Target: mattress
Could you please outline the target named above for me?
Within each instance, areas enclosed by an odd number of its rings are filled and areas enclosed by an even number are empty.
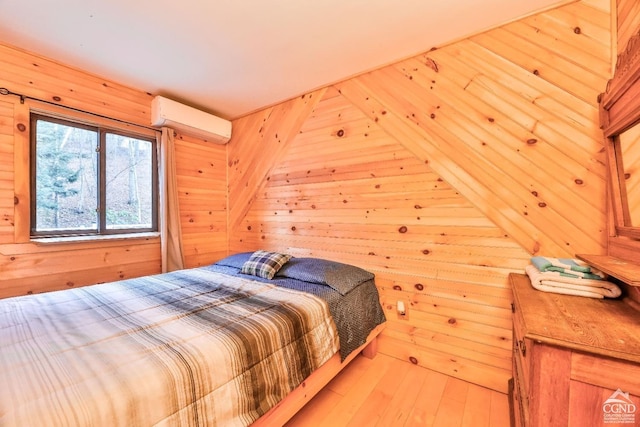
[[[133,426],[169,425],[248,426],[281,400],[316,369],[337,352],[345,353],[361,344],[360,338],[385,320],[373,282],[364,272],[354,280],[348,276],[349,267],[342,271],[344,289],[335,290],[343,265],[319,260],[295,259],[274,278],[268,279],[241,273],[241,267],[251,253],[234,255],[214,265],[75,289],[0,300],[0,426]]]

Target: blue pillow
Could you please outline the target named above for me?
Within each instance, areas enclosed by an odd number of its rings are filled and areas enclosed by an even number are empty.
[[[216,262],[215,265],[219,265],[224,266],[233,267],[241,269],[245,262],[249,260],[253,252],[242,252],[244,253],[239,253],[231,255]]]
[[[288,263],[279,270],[276,275],[279,277],[285,277],[329,286],[344,296],[351,290],[360,284],[375,278],[374,274],[355,266],[327,260],[315,258],[291,258]]]

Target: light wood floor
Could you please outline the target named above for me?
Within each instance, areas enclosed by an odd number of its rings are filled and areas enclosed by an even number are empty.
[[[335,378],[288,423],[286,427],[348,426],[353,427],[440,426],[509,427],[509,403],[506,395],[401,361],[379,353],[373,360],[359,356]]]

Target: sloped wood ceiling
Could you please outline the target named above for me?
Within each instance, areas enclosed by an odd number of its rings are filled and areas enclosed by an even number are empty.
[[[233,125],[234,146],[248,148],[248,152],[237,153],[231,148],[228,163],[230,174],[235,178],[229,180],[228,189],[233,201],[229,203],[229,223],[231,229],[237,228],[259,193],[258,189],[263,186],[268,173],[289,143],[298,133],[302,124],[318,102],[324,91],[323,89],[257,113],[235,121]]]
[[[504,392],[511,373],[511,317],[508,272],[522,272],[531,255],[572,256],[580,252],[605,252],[605,171],[596,99],[611,74],[609,1],[595,0],[573,3],[425,53],[237,120],[229,147],[229,250],[233,252],[262,248],[284,251],[300,256],[318,256],[358,265],[374,272],[389,322],[381,341],[381,352]],[[408,320],[398,320],[394,306],[399,299],[408,304]]]

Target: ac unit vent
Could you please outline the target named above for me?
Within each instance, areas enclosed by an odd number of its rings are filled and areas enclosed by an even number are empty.
[[[228,142],[231,136],[232,123],[229,121],[208,113],[161,96],[157,96],[152,100],[151,109],[151,125],[160,127],[165,126],[172,128],[184,134],[220,144],[224,144]]]

